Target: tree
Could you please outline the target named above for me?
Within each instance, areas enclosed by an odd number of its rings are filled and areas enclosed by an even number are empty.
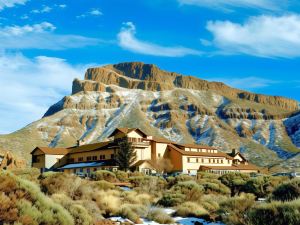
[[[115,159],[117,164],[121,170],[128,171],[130,167],[136,159],[136,155],[131,143],[129,142],[127,137],[123,138],[118,141],[118,148],[119,148],[116,153]]]

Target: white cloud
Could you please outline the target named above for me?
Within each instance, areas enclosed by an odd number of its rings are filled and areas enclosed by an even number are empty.
[[[0,11],[4,9],[5,8],[7,8],[14,7],[14,6],[19,4],[23,5],[28,1],[26,0],[0,0]]]
[[[245,90],[251,90],[259,88],[262,88],[274,85],[274,84],[281,83],[278,81],[272,80],[254,76],[249,76],[251,77],[242,77],[238,78],[238,77],[227,78],[219,77],[211,78],[207,78],[207,80],[212,81],[222,82],[232,87]]]
[[[202,53],[198,51],[193,49],[177,46],[171,47],[161,46],[150,42],[139,40],[135,37],[136,31],[135,25],[131,22],[127,22],[122,24],[124,25],[121,29],[121,30],[118,35],[119,46],[120,46],[125,49],[134,52],[147,55],[161,56],[172,57],[181,57],[187,55],[199,55]]]
[[[0,106],[0,116],[1,132],[11,132],[25,125],[42,117],[50,105],[51,105],[60,100],[63,96],[71,93],[72,80],[76,77],[82,78],[88,65],[82,65],[72,66],[63,59],[41,56],[30,59],[21,54],[16,54],[10,55],[5,53],[0,55],[0,81],[1,85]]]
[[[242,24],[230,22],[231,21],[209,21],[207,24],[207,28],[213,35],[212,43],[225,54],[245,54],[263,57],[281,57],[285,58],[300,57],[300,15],[293,15],[288,15],[276,17],[277,16],[267,16],[265,15],[251,18]]]
[[[286,2],[287,1],[271,0],[176,0],[182,5],[192,5],[209,8],[213,9],[230,10],[234,8],[252,8],[268,10],[278,10],[282,3]]]
[[[98,9],[92,9],[86,13],[82,14],[78,16],[75,17],[77,18],[84,18],[90,16],[100,16],[104,14]]]
[[[56,27],[52,24],[47,22],[43,22],[39,24],[28,25],[22,26],[12,26],[0,27],[0,49],[46,49],[57,50],[69,48],[77,48],[92,45],[96,45],[103,42],[101,40],[77,35],[65,35],[55,34]]]
[[[47,6],[43,6],[43,8],[39,9],[32,10],[31,13],[39,14],[44,13],[48,13],[53,9],[51,7]]]
[[[66,8],[68,6],[65,4],[61,4],[57,6],[61,8]]]

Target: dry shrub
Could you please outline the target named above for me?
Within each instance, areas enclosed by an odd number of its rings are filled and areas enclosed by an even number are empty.
[[[149,194],[143,193],[140,194],[134,191],[129,191],[131,192],[123,192],[122,195],[123,199],[124,197],[124,202],[134,204],[138,204],[147,205],[145,206],[150,205],[152,197]]]
[[[297,200],[289,202],[276,202],[266,203],[258,205],[251,209],[249,213],[248,212],[250,223],[254,225],[293,225],[300,224],[300,199]]]
[[[23,169],[15,169],[11,171],[12,173],[21,178],[26,179],[32,181],[36,183],[38,183],[38,178],[40,175],[40,170],[36,168],[25,168]]]
[[[188,201],[196,201],[200,199],[203,194],[204,190],[203,186],[200,185],[195,182],[196,181],[191,180],[190,181],[186,181],[180,182],[173,186],[171,189],[172,192],[175,193],[183,194],[185,196],[185,200]]]
[[[148,212],[147,219],[154,221],[160,224],[173,224],[174,222],[173,218],[169,215],[165,213],[162,209],[153,209]]]
[[[150,194],[154,196],[161,196],[161,192],[167,187],[167,183],[164,179],[160,177],[150,176],[137,176],[133,177],[130,177],[129,180],[134,186],[136,191],[142,193],[146,193]]]
[[[205,172],[198,172],[197,175],[197,180],[202,179],[218,179],[220,176],[216,174]]]
[[[121,205],[120,192],[119,192],[115,190],[110,190],[106,191],[99,191],[93,194],[93,198],[97,204],[97,205],[102,212],[103,215],[109,215],[107,216],[114,215],[117,213],[120,206]]]
[[[114,172],[116,176],[117,179],[121,182],[128,182],[129,178],[129,174],[127,172],[119,170],[118,170]]]
[[[49,198],[42,193],[37,185],[29,181],[16,176],[10,173],[2,172],[0,175],[0,187],[1,197],[4,203],[8,204],[8,197],[10,201],[9,210],[6,210],[6,212],[1,213],[1,221],[3,222],[12,223],[18,221],[24,224],[41,224],[54,225],[58,224],[65,225],[70,225],[74,224],[73,218],[71,216],[64,208],[54,202]],[[4,209],[1,205],[1,210]],[[15,216],[17,211],[17,217]],[[6,217],[10,216],[10,218]]]
[[[223,184],[218,180],[214,179],[204,178],[198,180],[197,183],[203,186],[206,194],[215,193],[219,194],[228,195],[232,192],[231,191],[228,187]]]
[[[176,206],[181,203],[184,202],[185,198],[185,195],[180,193],[174,193],[169,191],[164,193],[163,194],[162,199],[161,197],[157,203],[157,204],[166,207],[171,207]]]
[[[81,185],[82,180],[78,177],[72,174],[62,173],[49,173],[42,176],[41,179],[40,183],[42,191],[50,195],[54,194],[55,193],[64,193],[69,196],[69,197],[74,198],[75,193],[80,185]]]
[[[123,217],[128,219],[137,224],[137,223],[141,223],[140,217],[145,217],[147,214],[147,207],[144,206],[139,204],[123,204],[120,208],[118,212],[118,216],[119,215]]]
[[[92,176],[96,181],[103,180],[110,182],[115,182],[117,181],[116,176],[114,173],[106,170],[99,170],[95,172],[94,172]]]
[[[198,204],[194,202],[184,202],[184,203],[176,207],[176,215],[184,217],[208,217],[209,214],[208,211]]]
[[[70,198],[64,194],[54,194],[53,193],[52,198],[56,203],[58,203],[68,210],[73,217],[76,225],[89,225],[93,224],[93,220],[88,211],[82,204],[80,201],[74,201]]]
[[[248,211],[255,203],[255,196],[252,194],[242,194],[239,196],[231,197],[226,200],[221,202],[220,204],[220,208],[218,212],[222,219],[226,224],[240,225],[245,224],[247,220],[247,216],[246,216]]]

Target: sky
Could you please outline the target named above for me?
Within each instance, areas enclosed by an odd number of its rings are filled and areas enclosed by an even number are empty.
[[[234,87],[258,93],[282,96],[295,99],[300,101],[300,1],[295,0],[99,0],[0,0],[0,133],[5,134],[15,131],[36,120],[40,119],[50,106],[71,93],[72,81],[75,78],[83,79],[84,73],[88,67],[122,62],[137,61],[155,64],[163,69],[213,81],[220,81]]]

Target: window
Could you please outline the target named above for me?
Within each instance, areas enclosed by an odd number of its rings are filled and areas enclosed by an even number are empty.
[[[87,161],[91,161],[92,157],[90,156],[88,156],[87,159]]]
[[[97,168],[92,169],[95,171],[97,171]]]
[[[201,162],[204,163],[204,159],[202,157]]]
[[[93,160],[97,160],[97,156],[93,156],[92,158]]]
[[[33,156],[32,161],[34,163],[38,163],[40,161],[38,157],[39,156]]]
[[[76,169],[73,169],[73,173],[76,173]]]
[[[83,168],[80,168],[80,172],[82,173],[83,172]]]
[[[196,158],[196,163],[198,163],[198,158]]]
[[[158,155],[159,159],[161,156],[161,154],[159,152]]]
[[[79,157],[78,159],[78,163],[79,162],[83,161],[83,157]]]
[[[100,155],[100,160],[101,160],[105,159],[105,155]]]
[[[114,159],[114,154],[111,154],[111,159]]]
[[[187,162],[190,163],[190,158],[187,158]]]
[[[211,163],[211,159],[209,159],[209,163]]]
[[[221,160],[222,165],[223,164],[223,160]]]

